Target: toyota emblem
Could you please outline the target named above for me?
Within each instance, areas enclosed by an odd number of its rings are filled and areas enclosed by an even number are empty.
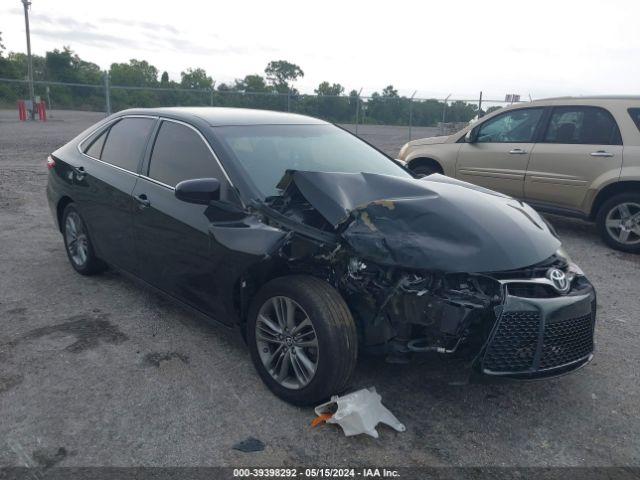
[[[570,289],[570,282],[566,275],[562,270],[556,268],[552,268],[547,271],[546,276],[551,282],[556,291],[562,294],[566,294]]]

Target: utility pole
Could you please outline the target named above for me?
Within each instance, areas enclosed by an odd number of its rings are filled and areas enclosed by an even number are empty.
[[[29,92],[31,103],[31,119],[35,121],[35,97],[33,79],[33,67],[31,51],[30,35],[29,20],[28,11],[31,5],[31,1],[27,0],[21,0],[23,4],[24,9],[25,21],[26,32],[27,46],[28,68],[28,74]]]

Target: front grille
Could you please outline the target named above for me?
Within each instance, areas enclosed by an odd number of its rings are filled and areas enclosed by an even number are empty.
[[[545,324],[544,332],[540,332],[540,315],[535,312],[505,312],[502,316],[496,331],[486,351],[483,362],[483,369],[491,373],[513,373],[534,372],[562,366],[579,360],[589,355],[593,350],[593,328],[595,311],[580,317]]]
[[[496,372],[518,372],[531,370],[539,339],[540,319],[539,314],[534,312],[505,312],[502,317],[498,329],[491,342],[484,359],[484,368]]]
[[[581,317],[546,325],[543,338],[543,344],[542,353],[540,361],[540,368],[544,369],[566,364],[580,359],[586,356],[593,351],[593,328],[592,315],[590,314]]]

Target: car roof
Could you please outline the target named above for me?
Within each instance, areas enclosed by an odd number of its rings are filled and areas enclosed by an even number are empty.
[[[140,108],[121,111],[117,115],[153,115],[166,116],[171,118],[189,120],[195,117],[211,126],[256,125],[314,124],[327,124],[328,122],[312,117],[290,113],[265,110],[238,108],[214,107],[164,107],[162,108]]]

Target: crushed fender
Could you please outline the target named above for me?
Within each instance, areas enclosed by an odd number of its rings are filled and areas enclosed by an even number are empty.
[[[333,396],[330,401],[316,407],[315,411],[318,416],[317,420],[319,424],[325,418],[327,423],[338,424],[343,430],[346,437],[365,433],[375,438],[380,437],[375,427],[380,423],[384,423],[399,432],[404,432],[406,428],[381,402],[381,397],[376,391],[375,386],[342,396]]]

